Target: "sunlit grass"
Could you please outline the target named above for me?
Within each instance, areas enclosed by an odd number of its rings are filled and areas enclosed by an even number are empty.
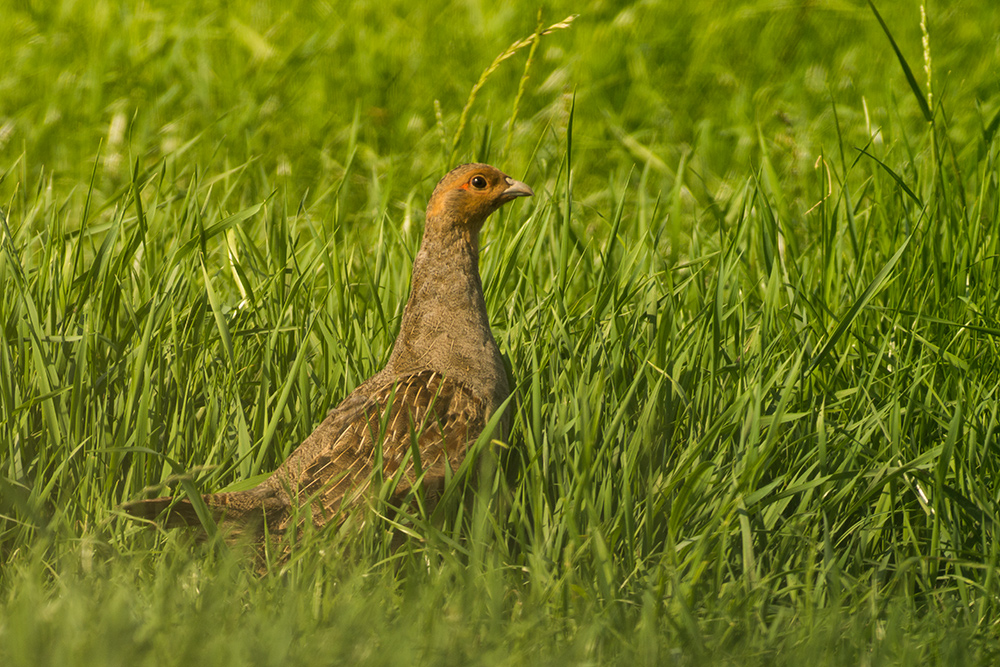
[[[0,76],[0,660],[5,664],[405,664],[989,664],[996,653],[1000,320],[997,52],[981,26],[996,24],[996,7],[928,8],[935,92],[922,88],[923,57],[919,11],[879,7],[898,54],[870,9],[822,3],[798,11],[764,2],[738,10],[553,9],[541,26],[582,11],[570,27],[545,36],[490,73],[459,128],[471,88],[496,56],[540,25],[535,8],[498,14],[474,4],[452,6],[450,19],[477,27],[440,43],[437,14],[422,7],[241,7],[206,14],[181,2],[175,13],[59,3],[55,9],[23,8],[2,28],[17,38]],[[515,382],[513,432],[475,488],[434,517],[369,518],[362,528],[304,533],[285,560],[272,553],[263,574],[237,549],[123,521],[116,506],[181,479],[209,492],[247,483],[274,469],[344,395],[384,363],[398,325],[427,198],[457,139],[454,161],[485,159],[532,185],[537,196],[505,208],[486,224],[481,265],[492,325]],[[397,521],[409,538],[396,550],[386,521]]]

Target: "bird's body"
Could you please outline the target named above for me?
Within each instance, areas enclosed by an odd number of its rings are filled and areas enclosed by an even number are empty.
[[[515,197],[533,195],[529,187],[484,164],[469,164],[455,168],[440,181],[428,204],[424,238],[413,265],[411,293],[404,310],[399,333],[386,366],[355,389],[266,481],[247,491],[204,495],[203,499],[217,520],[233,527],[237,533],[260,537],[265,523],[270,533],[280,533],[307,514],[317,526],[328,523],[362,498],[376,478],[396,481],[391,501],[401,501],[419,483],[429,504],[436,501],[450,470],[455,470],[509,394],[506,372],[489,324],[478,267],[478,236],[483,223],[492,212]],[[156,518],[169,507],[165,526],[201,525],[192,503],[167,497],[128,503],[123,508],[135,517]],[[510,420],[502,416],[493,437],[505,439]]]

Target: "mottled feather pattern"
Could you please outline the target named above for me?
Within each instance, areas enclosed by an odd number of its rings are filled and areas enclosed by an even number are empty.
[[[299,501],[312,503],[314,520],[319,524],[326,523],[340,510],[364,496],[376,477],[376,461],[380,459],[382,480],[394,479],[405,461],[405,467],[392,496],[392,501],[401,502],[416,482],[418,469],[422,472],[425,491],[431,491],[443,483],[448,469],[454,470],[464,458],[470,443],[486,425],[485,402],[476,399],[466,387],[433,371],[425,371],[402,378],[381,388],[334,442],[306,465],[295,485],[299,492]]]
[[[419,476],[427,505],[433,507],[449,474],[458,468],[472,442],[485,427],[487,419],[485,402],[477,398],[461,383],[433,371],[423,371],[403,377],[380,388],[357,409],[337,438],[326,444],[305,461],[293,461],[275,473],[272,484],[241,492],[207,494],[203,498],[217,520],[240,525],[239,535],[251,534],[258,538],[266,520],[269,533],[283,533],[295,518],[291,508],[310,505],[314,522],[318,527],[337,517],[338,513],[365,499],[376,477],[376,460],[382,460],[381,479],[396,481],[388,502],[397,506],[405,502]],[[196,526],[201,524],[192,505],[186,501],[175,502],[173,498],[159,498],[127,505],[129,513],[152,519],[169,507],[171,511],[163,527]],[[282,470],[300,470],[296,478],[284,478]],[[331,416],[337,422],[336,410]]]

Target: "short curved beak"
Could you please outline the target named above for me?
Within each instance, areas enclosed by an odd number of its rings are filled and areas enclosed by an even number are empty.
[[[506,202],[518,197],[534,196],[534,192],[529,186],[522,182],[507,177],[508,187],[501,194],[502,201]]]

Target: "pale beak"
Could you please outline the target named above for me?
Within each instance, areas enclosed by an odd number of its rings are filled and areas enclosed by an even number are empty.
[[[502,192],[500,197],[501,201],[506,202],[518,197],[534,196],[534,192],[529,186],[522,182],[507,177],[506,180],[508,187]]]

